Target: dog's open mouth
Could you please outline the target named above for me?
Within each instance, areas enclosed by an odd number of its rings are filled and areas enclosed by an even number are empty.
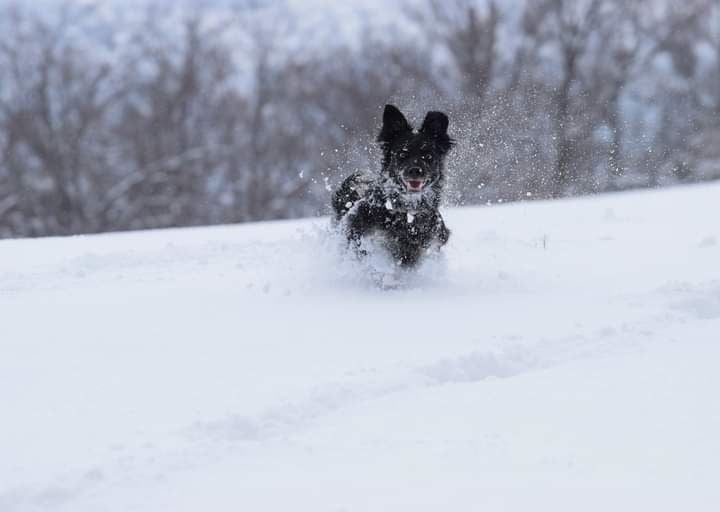
[[[403,179],[404,183],[408,191],[413,192],[418,192],[422,191],[426,184],[426,180],[422,179]]]

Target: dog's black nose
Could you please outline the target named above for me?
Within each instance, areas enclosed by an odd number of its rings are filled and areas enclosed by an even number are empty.
[[[424,177],[424,171],[419,167],[411,167],[405,171],[405,176],[408,178],[420,178]]]

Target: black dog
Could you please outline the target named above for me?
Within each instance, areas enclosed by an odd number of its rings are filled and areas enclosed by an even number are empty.
[[[454,144],[447,132],[449,123],[447,115],[440,112],[428,112],[419,131],[414,131],[402,113],[394,105],[386,105],[384,112],[382,129],[377,140],[381,145],[383,156],[381,173],[372,175],[360,173],[349,176],[334,194],[332,202],[336,217],[350,242],[363,254],[362,239],[371,234],[381,234],[385,246],[398,264],[405,268],[415,266],[427,251],[444,245],[448,240],[450,233],[438,210],[444,183],[444,159]]]

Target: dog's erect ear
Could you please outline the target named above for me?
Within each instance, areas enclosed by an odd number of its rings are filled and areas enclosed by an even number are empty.
[[[386,105],[383,115],[383,125],[377,140],[382,143],[388,143],[395,139],[399,135],[405,132],[411,132],[412,128],[405,117],[395,105]]]
[[[446,153],[451,149],[455,142],[449,136],[447,132],[449,124],[449,120],[446,114],[436,111],[432,111],[427,113],[427,114],[420,130],[420,132],[435,139],[438,148],[442,153]]]
[[[420,130],[423,133],[431,136],[440,137],[448,137],[447,132],[449,124],[449,119],[443,112],[432,111],[427,113],[427,114]]]

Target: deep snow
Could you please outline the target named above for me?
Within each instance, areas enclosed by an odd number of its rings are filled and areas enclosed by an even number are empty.
[[[654,510],[716,510],[720,504],[717,476],[720,457],[720,345],[720,228],[717,223],[718,185],[574,200],[446,211],[445,216],[454,234],[443,261],[427,265],[414,285],[395,291],[379,291],[357,275],[357,267],[339,259],[326,233],[327,219],[97,236],[0,242],[0,511],[219,511]]]

